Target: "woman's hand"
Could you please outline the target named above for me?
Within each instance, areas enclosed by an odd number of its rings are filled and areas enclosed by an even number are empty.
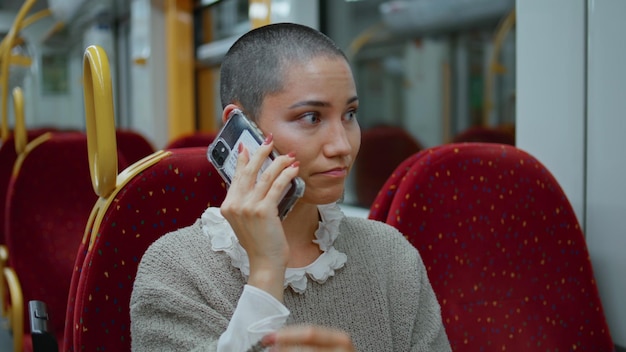
[[[263,345],[268,346],[272,352],[277,351],[283,352],[290,351],[322,351],[345,352],[352,352],[356,351],[353,345],[350,337],[346,332],[339,330],[320,326],[310,325],[296,326],[298,325],[283,328],[276,332],[266,335],[262,341]]]
[[[220,208],[222,214],[228,221],[248,255],[250,262],[250,275],[248,283],[270,293],[280,301],[282,300],[284,275],[288,258],[289,250],[282,225],[278,215],[278,205],[284,190],[298,173],[298,165],[293,154],[278,156],[261,175],[257,181],[257,176],[264,162],[271,152],[273,145],[272,134],[265,141],[251,158],[245,147],[241,144],[235,173],[225,199]]]

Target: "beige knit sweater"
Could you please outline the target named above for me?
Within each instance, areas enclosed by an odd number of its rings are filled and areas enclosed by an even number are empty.
[[[347,264],[322,285],[310,280],[304,294],[297,294],[289,288],[285,290],[284,303],[291,313],[287,324],[307,323],[330,326],[345,330],[350,334],[358,351],[451,351],[441,319],[439,305],[429,283],[424,266],[418,253],[398,231],[384,223],[358,218],[345,218],[341,223],[339,236],[333,246],[348,256]],[[130,304],[132,351],[215,351],[218,338],[226,329],[246,282],[239,270],[233,267],[227,253],[213,251],[208,237],[203,233],[199,220],[195,224],[164,236],[154,243],[143,256],[138,271]]]

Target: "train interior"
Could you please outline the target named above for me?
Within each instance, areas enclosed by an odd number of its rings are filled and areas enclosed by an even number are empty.
[[[222,107],[219,96],[219,65],[232,42],[252,28],[274,22],[296,22],[318,29],[333,39],[346,55],[354,75],[359,97],[358,119],[362,136],[360,153],[349,176],[341,206],[346,215],[380,220],[398,228],[423,256],[441,305],[446,328],[454,351],[579,351],[626,351],[626,307],[623,303],[626,237],[621,221],[626,213],[625,159],[622,142],[626,129],[621,113],[626,107],[626,42],[622,20],[626,5],[622,0],[557,0],[549,2],[513,0],[0,0],[0,72],[2,100],[0,146],[0,272],[0,351],[51,351],[54,345],[63,350],[128,350],[128,296],[102,295],[100,288],[112,286],[115,276],[132,279],[141,252],[107,227],[142,220],[115,208],[122,200],[159,214],[150,217],[162,233],[176,229],[159,210],[159,201],[184,212],[176,226],[194,221],[207,204],[218,206],[225,195],[221,180],[211,177],[205,150],[221,126]],[[215,188],[190,186],[196,200],[165,192],[150,205],[128,196],[129,191],[171,182],[184,189],[190,178],[182,179],[183,170]],[[125,269],[92,253],[108,253],[113,246]],[[138,248],[145,248],[152,239],[137,232]],[[88,275],[92,262],[107,278]],[[48,308],[29,304],[30,300],[44,301]],[[101,320],[100,310],[113,312]]]

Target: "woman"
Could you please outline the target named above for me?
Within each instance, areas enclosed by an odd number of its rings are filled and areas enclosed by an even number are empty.
[[[245,149],[240,150],[234,178],[221,208],[208,208],[195,224],[165,236],[154,243],[143,257],[137,275],[131,301],[131,331],[133,350],[242,351],[267,347],[282,351],[300,348],[324,351],[450,351],[439,308],[418,253],[399,232],[385,224],[364,219],[345,217],[335,202],[342,197],[346,179],[360,147],[360,129],[357,121],[358,99],[354,80],[347,59],[331,40],[316,30],[300,25],[282,23],[258,28],[241,37],[231,48],[222,63],[220,87],[224,122],[233,109],[241,109],[268,136],[262,146],[252,155]],[[298,175],[306,185],[304,194],[284,220],[279,220],[277,206],[286,187]],[[261,165],[273,148],[282,154],[257,178]]]

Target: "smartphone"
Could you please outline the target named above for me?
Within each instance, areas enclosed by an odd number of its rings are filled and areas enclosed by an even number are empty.
[[[235,109],[230,113],[226,122],[208,148],[207,153],[208,159],[213,165],[228,185],[230,185],[234,175],[238,156],[239,144],[243,144],[246,148],[251,156],[256,152],[265,139],[265,137],[255,123],[249,120],[242,111]],[[279,218],[284,219],[297,201],[303,195],[305,186],[304,182],[301,178],[297,177],[292,180],[290,184],[284,192],[278,207]],[[264,162],[258,174],[257,179],[261,174],[279,154],[274,150]]]

